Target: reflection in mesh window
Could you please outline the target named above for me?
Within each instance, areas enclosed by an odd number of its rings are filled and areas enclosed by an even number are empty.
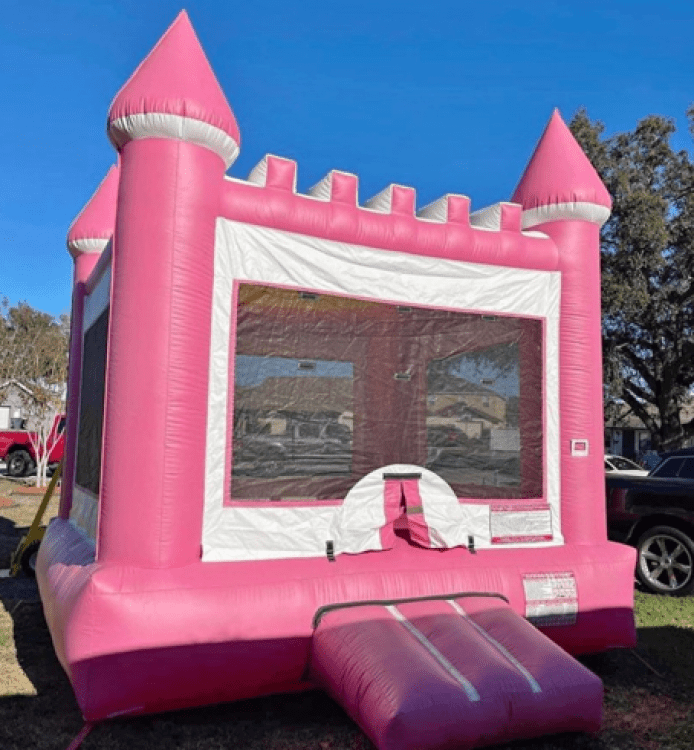
[[[462,353],[430,362],[427,371],[428,396],[427,401],[427,465],[452,484],[519,487],[520,483],[520,434],[518,416],[519,380],[518,343],[513,342]]]
[[[391,463],[424,465],[443,477],[462,498],[533,498],[542,496],[542,329],[540,321],[397,305],[268,286],[241,284],[238,289],[235,340],[231,500],[303,500],[340,499],[366,473]]]

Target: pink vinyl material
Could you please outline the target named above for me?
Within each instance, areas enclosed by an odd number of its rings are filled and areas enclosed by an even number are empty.
[[[353,175],[334,175],[332,198],[324,203],[293,193],[296,180],[296,163],[269,155],[264,200],[258,201],[258,186],[227,180],[222,187],[220,202],[220,215],[233,220],[284,229],[289,231],[372,247],[433,257],[466,260],[470,262],[544,270],[556,270],[558,262],[557,246],[540,236],[532,236],[508,229],[495,233],[474,230],[470,225],[468,200],[458,202],[459,196],[447,196],[447,222],[423,222],[410,213],[377,213],[364,211],[357,205],[356,180]],[[354,191],[354,200],[344,200],[342,193],[335,188],[335,183],[345,181]]]
[[[633,549],[606,541],[602,464],[598,229],[595,221],[546,213],[537,233],[520,231],[531,210],[575,202],[605,210],[610,201],[556,114],[518,187],[517,202],[499,207],[497,228],[478,229],[470,225],[469,198],[451,195],[416,217],[414,189],[395,185],[380,196],[378,210],[359,207],[357,177],[334,170],[319,198],[296,194],[296,164],[271,156],[251,182],[227,178],[219,134],[238,143],[237,124],[184,13],[116,97],[109,118],[118,125],[119,164],[71,231],[72,240],[97,240],[93,253],[71,244],[75,258],[66,480],[75,478],[85,311],[103,273],[111,272],[101,463],[96,547],[68,517],[70,503],[84,488],[66,487],[60,518],[50,523],[38,554],[37,575],[46,618],[58,657],[70,678],[81,711],[87,720],[168,710],[313,687],[307,676],[316,611],[327,605],[480,591],[507,597],[511,609],[468,611],[509,648],[531,655],[535,644],[544,643],[537,665],[544,680],[548,665],[568,664],[521,617],[529,617],[556,644],[573,655],[633,645]],[[219,466],[206,466],[210,394],[233,395],[233,382],[211,382],[217,278],[215,232],[226,222],[257,226],[278,245],[290,235],[378,250],[381,258],[422,258],[439,273],[439,261],[479,265],[486,276],[528,269],[561,281],[558,353],[538,349],[552,322],[532,320],[518,349],[520,363],[558,355],[559,404],[547,405],[544,361],[521,387],[521,424],[542,410],[536,425],[560,424],[560,443],[552,456],[560,511],[555,546],[517,544],[470,550],[460,543],[449,549],[430,549],[432,528],[418,512],[417,489],[405,486],[410,536],[401,521],[387,527],[384,551],[303,557],[204,562],[201,550],[208,478]],[[517,502],[547,505],[546,450],[539,427],[523,438],[522,475],[530,477]],[[572,609],[567,617],[543,619],[527,596],[528,579],[537,575],[570,583]],[[388,399],[397,405],[401,380],[390,388],[374,388],[367,396],[359,446],[395,450],[385,437],[402,426],[378,424],[374,416]],[[596,728],[595,685],[588,680],[578,714],[550,714],[545,729]],[[422,658],[393,619],[398,641],[376,634],[377,644],[402,646],[393,659],[404,667]],[[364,380],[382,376],[383,344],[375,339],[365,344]],[[535,736],[528,723],[538,710],[532,700],[520,704],[510,736]],[[388,522],[401,510],[403,485],[394,483],[385,500]],[[193,119],[194,130],[162,131],[157,116]],[[478,674],[486,691],[498,688],[492,656],[482,650],[487,668]],[[440,610],[409,610],[403,612],[436,630]],[[233,412],[224,429],[209,439],[225,447],[232,444]],[[447,719],[443,710],[439,729],[431,717],[426,732],[446,743]],[[216,512],[240,510],[224,504],[231,478],[227,471]],[[439,675],[422,661],[432,693],[438,695]],[[572,455],[571,440],[588,442],[588,456]],[[469,732],[479,739],[493,730],[482,715],[479,727]],[[331,613],[317,631],[324,634],[344,616]],[[423,434],[424,406],[412,410]],[[321,683],[337,679],[330,668],[322,668]],[[463,498],[484,508],[493,499]],[[244,281],[271,284],[273,280],[242,277]],[[379,655],[372,649],[358,669]],[[315,505],[323,513],[332,510],[329,502]],[[289,537],[298,532],[290,526],[279,530]],[[244,541],[253,546],[251,529]]]
[[[576,141],[557,110],[555,110],[512,197],[513,201],[522,205],[524,210],[547,206],[576,203],[587,203],[610,209],[613,201],[589,160]]]
[[[416,479],[406,479],[402,481],[402,491],[405,501],[409,534],[413,542],[427,548],[432,546],[429,528],[424,517],[424,503],[419,491],[419,481]]]
[[[245,698],[309,686],[304,680],[316,611],[326,604],[471,591],[499,592],[506,596],[515,612],[525,615],[524,572],[573,570],[579,593],[579,610],[574,624],[541,629],[570,654],[578,654],[634,645],[633,596],[633,550],[611,543],[540,549],[482,550],[473,555],[461,548],[443,551],[416,548],[396,535],[393,550],[359,555],[339,555],[332,564],[327,558],[206,564],[201,562],[178,568],[144,568],[93,563],[93,551],[70,522],[54,521],[49,527],[39,554],[37,573],[46,616],[60,660],[69,675],[84,717],[95,721],[117,712],[145,713]],[[133,676],[122,682],[111,678],[110,664]],[[141,681],[142,670],[156,670],[157,677]],[[233,662],[236,678],[230,681],[227,664]],[[217,654],[217,670],[207,661]],[[136,681],[139,698],[134,702],[132,692]],[[209,666],[200,667],[198,653]]]
[[[172,115],[201,121],[221,130],[239,144],[241,136],[234,115],[197,39],[186,12],[182,11],[152,51],[118,93],[113,102],[109,114],[109,123],[140,114]],[[123,137],[119,134],[116,138],[117,147],[123,146]]]
[[[209,314],[212,291],[213,256],[204,250],[213,244],[217,204],[214,191],[200,187],[206,182],[221,178],[224,169],[221,159],[210,150],[178,141],[147,139],[128,142],[121,153],[121,175],[114,251],[108,374],[105,409],[102,509],[98,542],[101,560],[150,567],[173,567],[199,560],[204,472],[204,442],[198,438],[204,434],[207,398],[207,372],[200,364],[209,360]],[[131,504],[110,498],[129,498],[138,506],[139,523],[133,523]],[[198,185],[198,189],[175,188],[185,183]],[[133,462],[133,456],[147,456],[146,461]],[[130,464],[133,471],[122,471]]]
[[[562,343],[560,354],[560,396],[562,405],[561,426],[563,521],[567,543],[584,544],[606,536],[605,489],[603,462],[603,426],[602,399],[595,395],[602,392],[602,361],[600,308],[589,301],[600,299],[600,269],[599,256],[586,250],[599,242],[599,227],[583,222],[555,222],[542,225],[542,229],[568,250],[562,256],[561,267],[564,286],[561,305],[560,336]],[[588,456],[573,456],[571,448],[572,440],[588,440]],[[594,511],[586,513],[586,500],[590,496]],[[590,362],[589,366],[576,365]]]
[[[113,165],[95,193],[78,216],[73,222],[68,233],[68,249],[77,263],[83,254],[88,254],[90,250],[99,254],[114,232],[119,176],[119,166]],[[92,267],[80,269],[79,282],[86,282]]]
[[[322,616],[311,643],[311,674],[314,680],[331,694],[347,711],[380,750],[434,750],[438,748],[473,748],[551,733],[578,731],[595,732],[600,728],[602,709],[602,683],[598,678],[519,616],[498,597],[468,597],[446,600],[388,603],[330,610]]]

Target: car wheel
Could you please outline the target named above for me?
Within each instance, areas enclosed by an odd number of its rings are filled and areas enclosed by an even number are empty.
[[[36,560],[41,540],[34,540],[25,548],[20,559],[21,568],[26,575],[33,578],[36,574]]]
[[[15,477],[22,477],[27,475],[33,467],[33,462],[29,453],[24,450],[15,450],[6,459],[6,471],[8,476]]]
[[[676,528],[665,526],[658,526],[650,529],[641,536],[637,544],[637,575],[642,584],[650,591],[656,593],[676,595],[685,595],[690,593],[694,587],[694,544],[688,536]]]

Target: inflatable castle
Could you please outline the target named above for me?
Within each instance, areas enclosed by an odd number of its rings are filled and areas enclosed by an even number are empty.
[[[148,713],[319,687],[333,695],[380,749],[471,747],[559,731],[595,731],[600,727],[602,684],[574,655],[633,645],[633,550],[607,541],[604,500],[600,306],[599,230],[612,204],[600,180],[557,112],[553,114],[511,200],[471,213],[469,197],[449,194],[418,210],[414,188],[393,184],[361,203],[355,174],[334,170],[305,194],[297,191],[297,164],[268,154],[245,180],[225,175],[240,149],[240,128],[183,12],[116,96],[108,115],[108,133],[119,159],[69,230],[68,247],[75,261],[66,458],[60,515],[50,523],[38,555],[37,578],[53,642],[86,721]]]

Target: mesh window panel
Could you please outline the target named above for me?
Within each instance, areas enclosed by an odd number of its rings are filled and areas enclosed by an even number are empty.
[[[104,404],[106,360],[109,307],[97,319],[84,334],[84,346],[83,353],[76,469],[75,483],[98,496],[100,487],[101,455]]]
[[[398,305],[242,283],[239,288],[236,310],[231,500],[315,500],[341,498],[365,473],[394,462],[427,466],[449,482],[459,496],[484,499],[541,497],[543,488],[542,394],[543,388],[542,326],[540,321]]]

